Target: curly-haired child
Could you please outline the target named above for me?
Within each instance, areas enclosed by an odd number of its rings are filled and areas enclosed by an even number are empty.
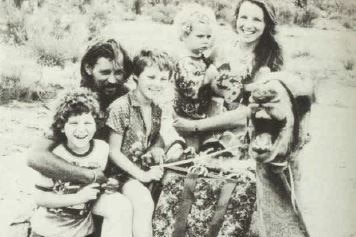
[[[110,193],[103,193],[99,198],[100,188],[94,177],[92,184],[84,185],[79,183],[65,182],[61,180],[50,178],[41,173],[38,173],[38,178],[35,184],[36,190],[35,197],[35,201],[38,206],[32,218],[31,223],[34,237],[42,236],[75,237],[87,236],[94,232],[92,213],[103,216],[104,220],[102,229],[101,236],[105,237],[118,236],[121,232],[125,236],[131,236],[131,219],[120,218],[120,213],[125,212],[125,217],[131,211],[130,204],[123,195],[117,192]],[[109,147],[107,143],[101,140],[93,139],[96,129],[100,109],[96,94],[86,89],[75,89],[68,92],[62,97],[56,110],[51,128],[53,133],[54,147],[52,152],[66,161],[75,165],[91,169],[105,170],[109,152]],[[128,208],[124,210],[115,207],[122,207],[123,202],[127,202]]]

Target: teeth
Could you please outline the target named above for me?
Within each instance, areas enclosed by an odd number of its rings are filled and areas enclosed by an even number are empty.
[[[272,147],[272,138],[271,134],[265,133],[264,133],[257,136],[256,137],[253,144],[253,150],[263,152],[270,151]]]
[[[256,111],[255,118],[258,119],[271,119],[271,116],[268,114],[267,113],[265,110],[261,110],[257,112]]]
[[[88,136],[86,135],[84,136],[74,136],[75,138],[80,139],[84,139]]]

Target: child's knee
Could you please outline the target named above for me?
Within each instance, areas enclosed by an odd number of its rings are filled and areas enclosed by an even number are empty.
[[[131,203],[129,199],[123,195],[119,193],[115,193],[111,194],[103,194],[100,198],[96,204],[93,209],[93,213],[102,216],[107,219],[107,218],[111,219],[120,217],[121,219],[126,217],[130,220],[132,218],[133,208]]]
[[[136,210],[148,212],[153,212],[154,206],[154,202],[152,198],[151,194],[148,188],[146,187],[141,183],[135,180],[133,180],[126,184],[123,189],[124,195],[127,195],[131,202],[134,209]]]
[[[111,200],[110,205],[112,209],[111,211],[113,216],[120,216],[118,217],[126,216],[130,218],[132,217],[133,209],[132,205],[129,199],[121,195],[114,193],[116,194],[110,194],[112,195],[112,199]]]

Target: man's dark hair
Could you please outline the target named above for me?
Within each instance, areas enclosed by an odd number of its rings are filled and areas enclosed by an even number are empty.
[[[119,44],[113,39],[110,39],[106,41],[100,41],[89,47],[83,57],[82,57],[80,70],[82,78],[81,81],[81,86],[88,88],[94,91],[96,91],[94,80],[92,76],[87,73],[85,69],[86,65],[93,68],[97,62],[97,61],[101,56],[109,60],[118,60],[119,53],[123,55],[123,60],[124,80],[126,81],[128,77],[132,74],[132,62],[126,50]]]

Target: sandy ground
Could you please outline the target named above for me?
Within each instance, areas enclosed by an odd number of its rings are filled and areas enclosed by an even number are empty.
[[[356,81],[355,77],[340,73],[343,69],[342,60],[356,54],[356,47],[349,48],[355,38],[355,32],[348,32],[341,34],[329,31],[300,29],[284,29],[280,31],[288,56],[294,60],[289,65],[297,71],[308,71],[311,76],[318,76],[316,93],[317,101],[312,108],[311,127],[312,140],[305,148],[300,158],[302,162],[302,197],[301,201],[306,222],[312,237],[349,237],[356,236],[356,210],[354,204],[356,200],[356,163],[354,155],[356,151],[355,133],[356,129]],[[25,166],[25,161],[29,147],[34,144],[36,137],[41,136],[48,125],[49,112],[39,103],[31,104],[14,102],[8,105],[0,106],[0,119],[1,123],[0,132],[0,220],[0,236],[11,236],[7,231],[8,224],[17,216],[28,212],[33,206],[31,199],[32,178],[33,172]],[[107,35],[115,35],[128,46],[138,47],[143,45],[160,46],[169,50],[175,48],[169,43],[173,36],[172,29],[166,26],[148,25],[139,22],[133,23],[128,22],[126,27],[119,28]],[[137,38],[139,27],[141,35],[150,35],[150,43],[144,38]],[[305,57],[292,57],[299,53],[307,53]],[[313,63],[319,63],[314,70]],[[156,32],[169,32],[163,35]],[[314,37],[320,40],[310,40]]]

